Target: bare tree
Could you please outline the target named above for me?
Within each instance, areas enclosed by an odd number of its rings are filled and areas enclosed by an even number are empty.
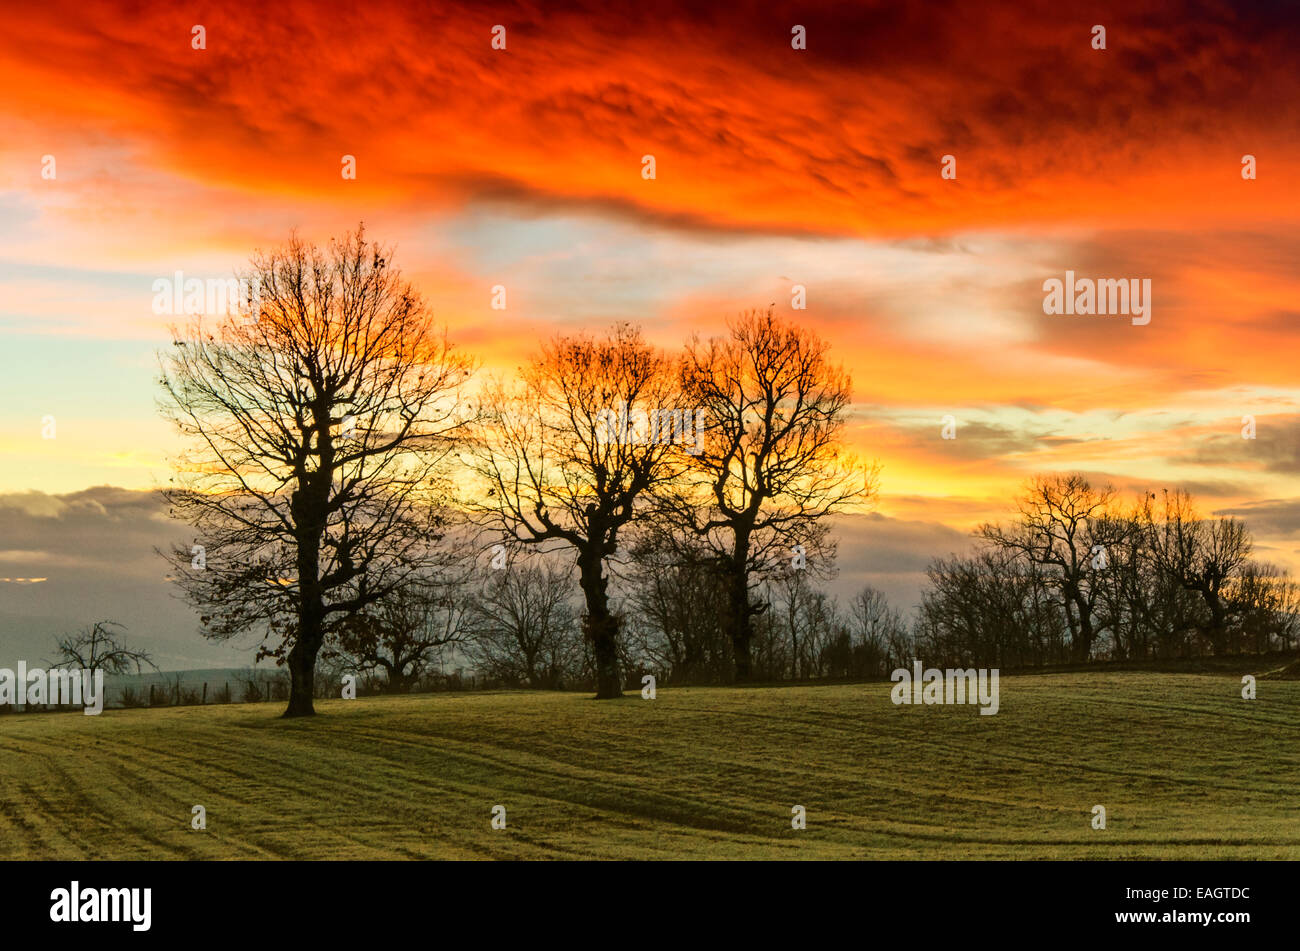
[[[863,661],[854,672],[860,675],[883,676],[909,660],[910,640],[902,615],[891,607],[884,593],[870,586],[864,586],[850,603],[848,614],[851,646]]]
[[[572,572],[554,564],[544,562],[516,564],[495,572],[472,607],[473,638],[468,654],[482,670],[490,676],[531,686],[557,686],[574,664],[577,642],[577,616],[570,602],[573,587]]]
[[[1021,519],[1010,528],[986,524],[977,531],[984,539],[1005,550],[1015,552],[1047,570],[1058,591],[1070,635],[1075,660],[1086,661],[1090,657],[1095,637],[1094,613],[1101,594],[1097,573],[1108,570],[1109,548],[1121,544],[1126,523],[1114,511],[1116,492],[1110,485],[1095,489],[1082,474],[1035,476],[1017,503]]]
[[[987,663],[994,666],[1054,663],[1068,661],[1070,645],[1064,621],[1065,611],[1053,571],[1011,549],[988,544],[966,557],[954,555],[933,560],[927,570],[930,587],[924,591],[917,620],[917,648],[936,663],[967,666],[972,663]]]
[[[812,586],[808,572],[791,568],[782,572],[770,584],[775,596],[776,615],[773,619],[773,628],[790,641],[790,675],[793,680],[821,677],[826,653],[841,626],[836,606],[826,594]]]
[[[630,570],[626,572],[629,583],[628,603],[632,610],[630,624],[643,657],[675,682],[721,682],[730,677],[732,666],[730,641],[724,628],[726,588],[714,556],[693,533],[682,532],[660,521],[641,535],[633,546]]]
[[[779,318],[770,310],[749,312],[729,322],[728,336],[689,342],[680,368],[683,394],[704,413],[706,423],[700,451],[689,455],[689,485],[666,501],[671,515],[691,525],[716,556],[727,583],[727,630],[733,644],[736,679],[743,681],[751,677],[750,645],[754,616],[763,610],[763,601],[753,596],[754,589],[801,554],[814,569],[833,554],[821,520],[830,513],[875,497],[879,467],[861,465],[843,450],[842,435],[850,401],[850,380],[843,370],[827,360],[828,345],[808,329]]]
[[[436,579],[418,578],[397,589],[359,614],[351,616],[341,625],[337,637],[337,648],[325,648],[349,662],[354,670],[383,670],[387,691],[397,693],[406,693],[437,664],[446,648],[469,643],[472,632],[470,620],[471,601],[464,586]]]
[[[1250,562],[1241,568],[1226,593],[1231,609],[1240,626],[1240,649],[1263,653],[1273,649],[1291,650],[1300,633],[1300,585],[1285,570],[1274,564]]]
[[[515,387],[495,386],[487,392],[483,406],[484,422],[471,464],[482,481],[479,500],[469,502],[490,528],[512,543],[542,546],[568,546],[574,553],[585,603],[584,634],[595,657],[598,700],[622,696],[618,657],[619,619],[610,609],[606,563],[619,552],[620,536],[650,492],[672,475],[670,462],[675,452],[674,435],[653,423],[672,409],[672,382],[666,357],[645,342],[638,329],[622,323],[602,337],[561,335],[544,345]],[[640,420],[629,428],[628,419]]]
[[[1187,656],[1200,644],[1218,654],[1291,645],[1300,630],[1300,587],[1278,567],[1249,561],[1250,539],[1244,524],[1224,517],[1213,521],[1198,517],[1185,490],[1143,494],[1136,506],[1121,510],[1110,487],[1095,490],[1082,475],[1037,476],[1019,501],[1020,519],[1009,526],[983,525],[977,532],[987,544],[970,556],[932,561],[917,621],[918,641],[927,651],[955,662],[976,659],[999,663],[1053,663],[1068,659],[1061,647],[1070,644],[1069,659],[1083,662],[1108,650],[1112,658]]]
[[[1227,650],[1230,602],[1226,596],[1226,588],[1247,564],[1252,544],[1245,524],[1231,517],[1207,521],[1197,515],[1189,495],[1183,490],[1166,491],[1162,495],[1162,504],[1158,512],[1149,497],[1142,510],[1142,520],[1147,533],[1147,541],[1159,571],[1175,579],[1187,590],[1196,592],[1203,600],[1209,617],[1202,631],[1217,655]]]
[[[457,394],[473,368],[432,326],[430,313],[417,293],[389,262],[390,251],[368,241],[360,228],[322,250],[293,238],[282,248],[252,259],[251,284],[259,289],[239,314],[174,332],[176,348],[162,357],[163,412],[193,446],[179,461],[169,496],[173,514],[195,527],[195,546],[171,552],[177,582],[201,612],[205,636],[225,639],[250,630],[262,634],[260,655],[287,662],[292,680],[286,716],[311,715],[315,661],[326,637],[348,618],[400,588],[427,560],[442,463],[465,422],[465,409]]]
[[[138,674],[147,666],[157,670],[148,652],[127,647],[122,639],[123,626],[114,621],[100,620],[77,633],[60,638],[56,643],[57,659],[51,666],[86,670],[92,672],[101,670],[108,674],[122,675],[134,672]]]

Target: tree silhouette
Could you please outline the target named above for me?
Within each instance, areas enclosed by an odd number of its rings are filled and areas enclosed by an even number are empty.
[[[624,427],[625,418],[643,411],[648,421],[673,403],[672,377],[667,359],[643,340],[639,330],[622,323],[602,337],[561,335],[544,345],[515,387],[497,386],[488,392],[483,409],[483,421],[472,463],[482,482],[481,497],[473,504],[487,525],[511,541],[531,545],[561,545],[573,548],[585,603],[584,633],[595,657],[598,700],[622,696],[617,643],[620,620],[610,611],[606,564],[619,550],[620,532],[628,525],[651,490],[673,476],[671,461],[675,447],[654,426]]]
[[[473,368],[432,326],[430,313],[416,292],[390,263],[390,251],[367,241],[362,227],[322,249],[293,238],[282,248],[253,257],[249,284],[259,295],[244,302],[242,311],[207,327],[200,318],[184,331],[172,329],[178,345],[162,357],[163,411],[192,446],[179,460],[169,497],[173,512],[197,530],[196,546],[170,552],[177,582],[201,612],[205,635],[222,639],[253,630],[264,637],[259,654],[287,662],[292,680],[287,716],[312,715],[314,662],[326,637],[346,620],[400,588],[421,570],[440,534],[434,503],[441,493],[440,468],[468,414],[458,392]]]
[[[122,639],[123,626],[114,621],[102,620],[94,623],[76,634],[66,636],[57,640],[56,651],[58,658],[51,666],[80,669],[92,672],[101,670],[109,674],[140,673],[145,666],[158,670],[147,651],[128,648]]]
[[[732,641],[737,680],[747,680],[751,673],[750,645],[754,616],[764,608],[752,593],[757,584],[790,565],[800,545],[806,567],[816,573],[830,564],[834,548],[822,520],[834,511],[873,499],[876,493],[878,467],[860,464],[843,450],[842,435],[850,399],[850,380],[841,368],[827,361],[828,344],[808,329],[780,318],[771,309],[749,312],[729,322],[728,336],[689,342],[681,366],[682,390],[687,400],[703,410],[707,422],[701,452],[688,456],[688,487],[667,500],[670,515],[688,525],[710,546],[727,580],[727,630]]]
[[[1098,578],[1108,569],[1110,549],[1122,544],[1132,528],[1116,512],[1116,490],[1111,486],[1094,487],[1082,473],[1042,475],[1032,478],[1018,500],[1019,520],[1009,527],[991,524],[982,525],[977,532],[982,538],[1006,551],[1015,553],[1044,568],[1057,591],[1070,635],[1074,659],[1083,662],[1090,658],[1096,634],[1094,615],[1103,590]]]
[[[1185,490],[1164,491],[1159,515],[1152,503],[1153,496],[1148,496],[1139,513],[1158,571],[1175,579],[1188,591],[1194,592],[1203,599],[1208,617],[1201,631],[1218,655],[1227,650],[1231,602],[1227,593],[1246,565],[1252,549],[1251,539],[1244,523],[1231,517],[1206,520],[1197,515],[1190,496]]]

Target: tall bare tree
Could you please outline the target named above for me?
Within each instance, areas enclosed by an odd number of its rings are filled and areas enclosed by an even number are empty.
[[[1274,649],[1290,650],[1300,635],[1300,584],[1278,565],[1252,562],[1245,565],[1236,576],[1227,594],[1240,627],[1239,649],[1261,653]]]
[[[485,392],[483,423],[471,464],[481,479],[472,505],[483,516],[485,524],[512,543],[541,546],[569,546],[574,553],[585,604],[584,633],[593,651],[599,700],[623,695],[618,656],[619,618],[610,610],[606,564],[619,552],[620,536],[650,492],[672,475],[671,461],[683,438],[684,426],[664,427],[660,421],[675,412],[673,380],[667,358],[644,341],[638,329],[622,323],[600,338],[588,335],[560,336],[545,344],[514,387],[498,385]]]
[[[770,310],[749,312],[729,322],[729,334],[703,341],[697,337],[687,344],[680,367],[683,395],[705,415],[701,450],[687,455],[689,485],[667,501],[672,516],[689,524],[714,553],[725,576],[727,588],[727,630],[732,643],[737,680],[750,679],[753,617],[764,609],[762,600],[754,596],[754,589],[801,555],[814,570],[830,556],[829,537],[821,520],[837,510],[870,500],[876,495],[878,467],[862,465],[844,449],[842,437],[851,398],[851,382],[845,371],[827,359],[828,344],[807,328],[782,319]]]
[[[1001,549],[1017,554],[1046,569],[1058,593],[1071,637],[1074,660],[1088,661],[1096,635],[1094,614],[1103,592],[1097,576],[1109,568],[1109,549],[1122,544],[1129,522],[1116,515],[1116,491],[1108,485],[1096,489],[1082,473],[1033,477],[1018,501],[1020,519],[1010,527],[988,524],[980,527],[978,534]]]
[[[176,346],[162,357],[163,412],[189,442],[168,494],[173,513],[195,527],[195,546],[171,552],[177,582],[201,610],[205,636],[225,639],[251,630],[263,636],[259,654],[288,664],[292,684],[286,716],[312,715],[314,664],[323,642],[343,621],[399,588],[427,561],[442,463],[466,420],[459,390],[473,368],[434,328],[428,307],[389,261],[390,251],[367,240],[361,227],[323,249],[292,238],[283,248],[253,256],[248,285],[258,289],[233,316],[197,320],[183,331],[173,328]]]
[[[1158,510],[1153,503],[1154,496],[1148,496],[1139,515],[1147,533],[1147,541],[1159,571],[1177,580],[1186,590],[1194,592],[1203,599],[1208,616],[1202,632],[1218,655],[1227,649],[1230,603],[1226,590],[1246,565],[1253,546],[1245,524],[1234,518],[1203,519],[1197,515],[1189,494],[1183,490],[1165,490]]]

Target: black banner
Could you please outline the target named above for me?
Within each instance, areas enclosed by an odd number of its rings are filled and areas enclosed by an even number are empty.
[[[1106,863],[1088,862],[749,863],[251,863],[7,863],[1,866],[6,932],[11,936],[40,933],[83,940],[94,935],[130,941],[224,933],[227,937],[373,939],[392,928],[444,935],[444,927],[461,926],[494,938],[509,934],[576,939],[595,933],[659,941],[688,929],[693,933],[821,938],[845,931],[872,938],[893,936],[945,942],[975,940],[980,936],[1125,935],[1182,941],[1199,934],[1220,942],[1273,931],[1294,918],[1284,902],[1293,893],[1295,866],[1289,863],[1165,862]]]

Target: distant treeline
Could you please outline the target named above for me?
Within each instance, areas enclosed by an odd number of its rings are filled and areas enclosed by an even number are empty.
[[[971,556],[942,559],[932,564],[915,631],[917,649],[937,663],[975,662],[1016,667],[1107,660],[1155,659],[1295,650],[1300,629],[1300,587],[1282,568],[1251,558],[1252,541],[1245,523],[1231,517],[1200,517],[1186,491],[1172,490],[1124,501],[1111,486],[1095,488],[1082,475],[1054,475],[1035,478],[1017,502],[1017,515],[1008,523],[980,527],[978,549]]]
[[[1170,491],[1125,501],[1110,487],[1095,488],[1079,474],[1035,477],[1016,505],[1011,521],[979,527],[974,552],[935,559],[928,569],[929,582],[915,615],[909,620],[879,591],[866,586],[843,605],[818,584],[833,572],[834,545],[822,546],[823,558],[814,564],[796,554],[763,574],[751,595],[756,606],[750,658],[754,680],[877,679],[920,658],[933,665],[1020,668],[1121,660],[1153,660],[1295,651],[1300,633],[1300,585],[1277,566],[1251,559],[1250,533],[1238,519],[1199,517],[1185,491]],[[356,639],[367,650],[327,649],[330,664],[370,674],[370,689],[407,689],[436,680],[437,651],[452,643],[487,685],[588,688],[594,683],[593,661],[584,641],[573,575],[562,560],[520,553],[482,584],[480,575],[375,615],[386,636]],[[647,672],[660,683],[721,683],[733,680],[734,662],[726,626],[726,575],[706,548],[692,542],[688,534],[659,531],[640,538],[613,572],[610,593],[620,619],[619,653],[627,688],[637,688]]]

